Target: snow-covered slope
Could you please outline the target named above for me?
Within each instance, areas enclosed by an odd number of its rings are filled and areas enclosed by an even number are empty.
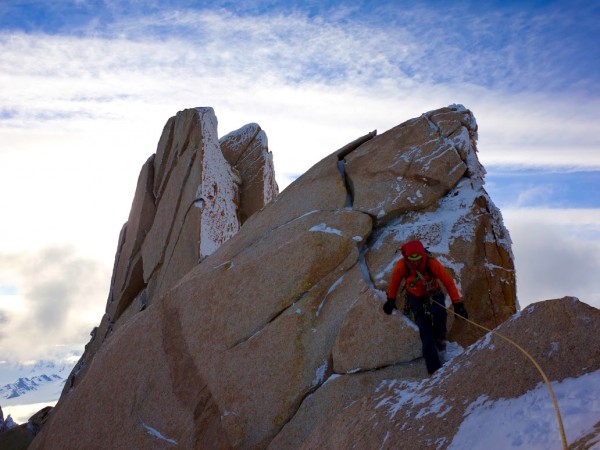
[[[489,450],[522,449],[561,449],[560,437],[554,408],[545,385],[540,382],[535,388],[516,398],[508,399],[491,400],[485,396],[481,396],[476,404],[470,405],[470,413],[462,423],[447,450],[456,450],[468,448],[485,448]],[[577,441],[583,448],[600,449],[600,435],[592,433],[600,415],[600,370],[574,378],[568,378],[559,382],[552,383],[554,391],[561,408],[564,425],[570,444]]]
[[[469,405],[465,414],[465,418],[454,437],[442,437],[431,448],[446,448],[450,450],[475,449],[500,450],[511,449],[544,450],[561,450],[561,441],[555,410],[546,386],[541,382],[533,388],[517,398],[490,399],[486,394],[482,395]],[[561,409],[562,418],[569,442],[587,443],[584,448],[600,449],[600,436],[592,433],[600,415],[600,394],[597,388],[600,384],[600,370],[577,377],[567,378],[559,382],[553,382],[552,386]],[[375,408],[385,410],[391,420],[397,419],[398,412],[403,411],[406,417],[401,429],[411,427],[411,417],[420,418],[431,415],[443,420],[453,407],[453,402],[446,398],[438,397],[431,401],[430,380],[426,379],[420,382],[391,380],[383,383],[377,388],[382,400]],[[482,342],[490,342],[487,338]],[[382,447],[387,443],[384,439]]]

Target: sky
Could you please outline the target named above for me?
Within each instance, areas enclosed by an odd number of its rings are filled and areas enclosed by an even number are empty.
[[[487,171],[486,188],[501,211],[513,242],[520,305],[571,295],[600,308],[600,140],[598,112],[600,108],[600,3],[593,1],[343,1],[272,1],[1,0],[0,15],[0,365],[49,358],[76,360],[104,312],[119,232],[129,213],[140,167],[154,151],[166,120],[187,107],[212,106],[218,118],[220,136],[255,121],[267,132],[280,190],[329,153],[375,129],[380,133],[425,112],[453,104],[463,104],[473,112],[479,125],[479,157]]]

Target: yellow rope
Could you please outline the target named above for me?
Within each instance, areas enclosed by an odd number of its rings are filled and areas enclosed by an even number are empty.
[[[513,345],[525,355],[535,366],[541,375],[549,391],[554,407],[561,437],[563,448],[564,450],[568,450],[568,445],[561,414],[556,397],[550,382],[544,371],[531,354],[513,340],[499,333],[474,322],[471,320],[461,316],[452,310],[441,304],[432,300],[433,301],[447,310],[456,316],[486,331],[498,336]]]

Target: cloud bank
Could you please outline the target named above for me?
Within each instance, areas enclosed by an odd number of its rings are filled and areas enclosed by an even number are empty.
[[[600,266],[600,209],[587,210],[583,209],[570,210],[566,209],[539,209],[528,210],[502,209],[504,219],[513,240],[513,250],[517,272],[518,296],[522,305],[547,299],[560,298],[568,295],[573,296],[600,309],[600,287],[597,280],[597,271]]]
[[[3,360],[29,360],[45,358],[61,353],[57,346],[65,347],[65,357],[74,348],[80,349],[81,343],[89,341],[89,333],[102,316],[104,307],[97,299],[107,296],[108,288],[106,281],[110,274],[100,262],[79,256],[73,248],[54,247],[41,249],[35,253],[0,254],[0,272],[3,276],[0,280],[5,292],[0,303],[0,322],[2,326],[0,337],[0,346]]]

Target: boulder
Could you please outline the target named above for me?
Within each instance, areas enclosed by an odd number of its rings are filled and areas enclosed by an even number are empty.
[[[291,421],[286,424],[269,445],[267,449],[296,449],[301,447],[303,443],[324,418],[334,416],[339,412],[349,407],[366,395],[377,389],[380,384],[390,379],[398,379],[419,381],[423,376],[423,369],[419,363],[390,366],[374,372],[356,373],[352,375],[333,375],[316,391],[305,399],[300,408]]]
[[[458,105],[427,113],[380,136],[383,152],[369,149],[378,143],[375,138],[347,157],[346,171],[352,184],[370,186],[389,183],[394,189],[372,188],[374,198],[354,195],[354,208],[376,214],[378,225],[370,238],[372,242],[366,254],[366,263],[377,288],[386,291],[394,264],[401,256],[398,250],[405,241],[420,239],[428,249],[451,273],[473,318],[489,328],[494,328],[516,311],[515,273],[509,233],[504,226],[501,214],[483,187],[485,171],[476,155],[477,124],[470,111]],[[460,322],[455,328],[450,317],[450,338],[467,346],[480,336],[479,331],[465,326]],[[376,172],[367,164],[358,164],[369,152],[376,153],[378,162],[383,167],[388,165],[391,169]],[[393,148],[398,148],[399,154],[394,157]],[[419,139],[425,143],[419,147]],[[360,170],[356,166],[369,168]]]
[[[374,291],[369,289],[359,295],[356,302],[346,316],[344,321],[339,330],[332,352],[333,364],[335,373],[351,373],[380,368],[399,363],[405,363],[415,360],[421,356],[421,346],[417,327],[413,322],[399,314],[381,317],[381,302],[383,298]]]
[[[175,137],[173,147],[169,154],[172,160],[176,154],[178,158],[175,165],[162,181],[155,219],[142,246],[144,281],[151,286],[150,298],[163,293],[204,258],[212,253],[238,230],[237,207],[233,200],[237,197],[237,187],[229,165],[221,153],[217,137],[217,120],[211,107],[183,111],[181,120],[175,119]],[[184,134],[177,140],[179,128]]]
[[[429,206],[447,194],[465,174],[467,167],[452,141],[443,136],[427,114],[410,121],[374,138],[346,157],[345,169],[353,199],[353,208],[375,216],[378,224],[384,223],[407,212],[420,210]]]
[[[116,321],[133,299],[145,286],[141,256],[141,248],[145,238],[152,226],[156,210],[153,192],[154,172],[154,154],[144,164],[140,173],[129,217],[121,233],[120,243],[118,247],[113,274],[113,282],[107,307],[107,313]]]
[[[242,224],[258,210],[262,209],[264,205],[275,199],[279,191],[275,178],[272,154],[268,148],[268,141],[266,133],[262,130],[258,124],[252,123],[230,133],[219,140],[222,152],[227,161],[239,172],[241,180],[240,205],[240,220]]]

